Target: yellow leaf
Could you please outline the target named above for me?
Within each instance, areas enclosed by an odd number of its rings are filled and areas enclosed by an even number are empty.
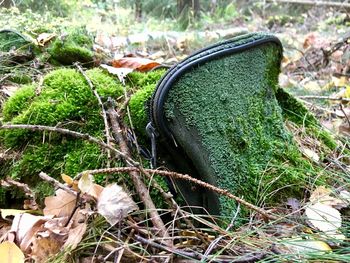
[[[74,190],[78,192],[79,190],[78,185],[78,181],[75,180],[71,177],[65,174],[61,174],[61,177],[64,182],[70,187]]]
[[[308,240],[304,240],[300,238],[301,239],[285,240],[284,239],[283,245],[284,245],[290,250],[293,252],[300,253],[323,253],[327,252],[332,251],[332,250],[328,244],[322,241],[314,240],[310,239]]]
[[[0,247],[1,263],[20,263],[24,262],[25,257],[22,251],[17,247],[15,243],[8,241],[6,241],[2,243],[1,242]]]
[[[317,81],[311,81],[309,82],[304,85],[304,89],[306,89],[308,91],[321,91],[321,88]]]
[[[90,190],[93,186],[93,179],[92,175],[87,173],[83,173],[83,174],[78,183],[78,186],[82,193],[86,193],[90,191]]]
[[[61,174],[61,177],[64,182],[70,186],[73,185],[74,181],[73,178],[72,178],[69,176],[65,174]]]
[[[16,216],[18,214],[22,214],[27,212],[27,210],[23,210],[11,209],[0,209],[1,211],[1,215],[3,219],[4,217],[4,219],[9,216]]]
[[[342,87],[346,86],[347,82],[347,80],[345,76],[339,78],[335,77],[332,77],[332,80],[334,84],[334,86],[338,87]]]

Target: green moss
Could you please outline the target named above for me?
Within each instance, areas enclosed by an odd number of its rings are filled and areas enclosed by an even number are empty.
[[[317,120],[312,113],[309,112],[305,106],[294,97],[282,88],[279,88],[276,93],[276,97],[281,108],[282,108],[282,112],[285,119],[289,120],[297,124],[306,126],[308,127],[318,125],[318,121]]]
[[[76,29],[59,38],[55,39],[48,49],[48,51],[52,58],[53,59],[64,65],[69,65],[75,62],[88,63],[88,64],[93,62],[93,55],[92,48],[93,40],[85,30],[81,29]]]
[[[131,116],[135,130],[139,131],[142,136],[146,136],[145,129],[145,128],[149,120],[148,119],[147,113],[148,111],[148,107],[147,103],[151,96],[155,88],[155,85],[148,85],[136,92],[131,98],[129,103],[130,111]]]
[[[100,114],[101,110],[96,98],[82,75],[74,69],[58,69],[46,75],[42,84],[40,94],[35,95],[35,85],[24,86],[20,89],[5,103],[3,111],[4,120],[16,124],[33,124],[64,127],[81,132],[88,133],[93,136],[102,137],[104,128],[103,120]],[[22,149],[22,155],[17,162],[7,164],[7,168],[0,171],[0,176],[11,176],[35,186],[40,180],[37,175],[43,170],[54,177],[58,177],[62,173],[73,175],[86,169],[91,169],[103,167],[107,159],[99,147],[88,142],[55,133],[34,132],[20,129],[15,130],[0,130],[0,141],[4,146],[18,149]],[[97,91],[103,99],[109,96],[117,98],[123,94],[123,87],[116,79],[98,68],[85,72],[91,79]]]
[[[39,94],[35,96],[36,84],[23,86],[5,103],[3,111],[4,121],[15,124],[35,124],[61,127],[89,134],[103,139],[104,129],[103,120],[100,113],[100,107],[85,79],[80,73],[73,69],[59,69],[51,72],[44,77]],[[42,196],[50,192],[51,188],[44,184],[38,176],[39,172],[44,171],[55,178],[59,178],[61,173],[68,174],[72,176],[84,170],[106,167],[106,154],[97,146],[88,142],[57,133],[35,132],[19,129],[14,130],[0,130],[0,143],[7,148],[11,147],[17,150],[21,150],[22,154],[16,162],[3,164],[7,167],[0,168],[0,177],[10,176],[28,184]],[[100,69],[96,68],[86,71],[86,73],[104,102],[109,97],[116,99],[121,97],[124,93],[124,88],[115,77]],[[134,74],[134,80],[140,85],[147,83],[144,90],[147,94],[141,96],[144,101],[150,96],[154,89],[156,81],[164,71]],[[130,184],[130,179],[128,175],[111,178],[112,181],[117,181],[122,184]],[[141,118],[132,110],[132,116],[146,121],[146,116],[144,110]],[[1,204],[5,205],[7,193],[3,192],[4,198],[0,200]],[[117,167],[123,164],[119,161],[112,161],[112,165]],[[158,191],[153,190],[152,195],[160,200]],[[102,175],[98,179],[101,183],[106,179],[106,175]],[[127,82],[127,90],[130,90],[131,82]],[[142,129],[142,125],[138,123],[138,128]],[[136,76],[142,79],[137,81]],[[138,106],[143,109],[143,105]]]
[[[165,71],[164,69],[160,69],[153,71],[147,73],[133,72],[129,75],[128,83],[131,87],[135,87],[137,90],[131,97],[129,104],[130,112],[132,121],[135,129],[142,137],[146,137],[145,128],[149,120],[148,117],[148,103],[159,79],[164,75]]]
[[[14,95],[10,97],[8,101],[4,104],[3,108],[3,112],[4,121],[8,121],[19,114],[25,109],[26,109],[31,102],[35,95],[35,86],[31,85],[25,85],[20,88]]]
[[[294,144],[290,134],[285,130],[281,109],[274,95],[278,85],[279,59],[280,51],[272,45],[267,45],[207,63],[187,73],[175,83],[173,88],[169,91],[169,95],[165,105],[168,124],[176,139],[178,144],[183,146],[186,153],[191,156],[196,167],[203,179],[209,182],[216,182],[220,188],[224,188],[252,203],[256,203],[261,199],[258,189],[275,193],[273,198],[267,199],[268,203],[290,195],[299,195],[306,184],[306,175],[302,172],[292,169],[299,165],[309,168],[309,164],[298,161],[302,156]],[[224,197],[219,197],[223,215],[230,217],[235,207],[234,202]],[[269,170],[269,165],[275,162],[281,164],[287,162],[291,168],[289,172],[278,170]],[[183,118],[186,131],[180,125]]]
[[[164,69],[159,69],[144,73],[135,71],[129,74],[128,73],[127,81],[128,83],[131,87],[142,88],[149,85],[153,85],[155,86],[159,80],[164,74],[167,71]]]

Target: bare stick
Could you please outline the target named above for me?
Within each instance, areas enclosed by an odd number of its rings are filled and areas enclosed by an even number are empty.
[[[75,196],[77,196],[77,192],[76,192],[67,186],[61,183],[55,179],[51,177],[45,173],[44,172],[40,172],[39,175],[42,179],[51,183],[57,188],[60,188],[71,194]]]
[[[79,62],[74,63],[74,64],[82,75],[83,75],[93,93],[97,99],[98,101],[99,106],[100,104],[103,119],[105,128],[105,132],[106,140],[107,145],[111,145],[110,141],[111,137],[110,135],[109,128],[106,111],[105,110],[101,99],[97,91],[93,85],[92,81],[90,79],[86,74],[83,69],[80,65]],[[108,156],[107,163],[107,167],[110,167],[111,153],[110,149],[106,149],[107,153],[107,158]]]
[[[175,248],[171,248],[155,242],[149,239],[146,239],[138,235],[135,235],[135,239],[140,242],[142,243],[153,247],[170,253],[173,254],[179,255],[183,257],[201,259],[202,257],[202,255],[196,252],[189,252],[180,250]]]
[[[337,98],[326,96],[317,96],[311,95],[308,95],[304,96],[298,96],[298,98],[303,99],[322,99],[326,100],[339,101],[350,102],[350,99],[348,98]]]
[[[26,196],[30,198],[31,199],[31,203],[30,205],[31,209],[37,208],[39,207],[36,201],[36,196],[35,192],[32,191],[27,184],[16,181],[8,177],[6,179],[2,180],[0,180],[0,186],[6,187],[13,186],[14,186],[22,190]]]
[[[136,168],[129,173],[134,184],[136,190],[140,197],[140,198],[145,205],[151,217],[151,220],[154,226],[159,229],[159,234],[164,237],[169,237],[165,226],[157,211],[157,210],[151,198],[148,190],[141,178],[139,172],[144,169],[140,168]],[[131,153],[126,141],[120,121],[119,117],[117,113],[114,108],[113,102],[110,101],[110,104],[107,111],[108,116],[110,121],[113,134],[117,140],[119,144],[120,149],[124,155],[131,159]]]
[[[305,0],[268,0],[268,2],[274,2],[290,4],[300,4],[307,5],[320,6],[329,7],[350,8],[350,4],[348,3],[337,2],[327,1],[323,1]]]
[[[137,167],[140,165],[136,162],[122,152],[114,148],[110,145],[107,144],[95,137],[93,137],[88,134],[81,133],[67,129],[54,127],[50,126],[36,125],[14,124],[3,124],[2,126],[0,122],[0,129],[26,129],[36,131],[46,131],[55,132],[67,135],[86,140],[90,142],[98,144],[101,148],[109,149],[110,150],[123,158],[129,165]]]
[[[340,108],[346,119],[349,127],[350,127],[350,121],[348,116],[344,110],[342,104],[340,104]]]
[[[254,205],[232,194],[228,191],[212,185],[192,177],[186,174],[182,174],[174,172],[167,171],[161,170],[146,169],[142,169],[141,171],[144,171],[148,173],[155,173],[160,175],[191,182],[210,190],[217,193],[228,197],[234,200],[252,210],[255,211],[263,216],[268,219],[274,220],[278,220],[277,216],[273,215],[265,210]],[[106,173],[123,173],[127,172],[129,173],[135,171],[140,171],[141,168],[133,167],[117,167],[115,168],[111,168],[92,170],[84,171],[83,173],[95,174]],[[82,174],[81,172],[78,176]]]

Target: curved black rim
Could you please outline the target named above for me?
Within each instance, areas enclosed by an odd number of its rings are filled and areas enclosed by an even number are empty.
[[[281,57],[282,55],[282,45],[279,39],[272,35],[264,35],[259,39],[253,39],[253,41],[245,43],[241,45],[229,47],[230,48],[224,47],[225,44],[235,44],[234,40],[230,40],[213,45],[198,51],[193,54],[178,64],[169,69],[169,70],[162,78],[156,88],[151,100],[150,115],[152,126],[156,129],[158,133],[170,139],[172,138],[171,133],[166,124],[164,109],[164,104],[169,91],[177,79],[194,67],[212,60],[225,56],[233,54],[268,43],[274,43],[281,48]],[[218,50],[188,62],[192,58],[204,52],[219,46],[223,46],[223,49]]]

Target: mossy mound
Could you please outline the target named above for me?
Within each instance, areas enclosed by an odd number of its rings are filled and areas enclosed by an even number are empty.
[[[285,127],[285,122],[290,122],[299,127],[306,128],[305,133],[319,141],[323,152],[329,152],[335,149],[336,144],[329,134],[321,129],[315,117],[297,100],[278,86],[279,62],[279,50],[275,46],[265,45],[265,46],[237,54],[232,57],[224,57],[196,67],[177,80],[170,90],[164,107],[168,126],[177,144],[183,148],[183,154],[189,156],[201,179],[219,186],[255,204],[270,204],[284,200],[289,197],[301,197],[310,181],[317,184],[328,179],[321,166],[304,157],[292,135]],[[195,199],[192,204],[203,205],[213,213],[218,213],[218,208],[209,198],[203,197],[202,203],[198,203],[199,198],[193,193],[183,193],[187,200]],[[222,215],[229,217],[236,206],[235,201],[219,196]],[[138,127],[143,128],[147,122],[147,116],[141,107],[143,103],[133,103],[133,108],[137,109]],[[133,101],[146,101],[153,91],[146,86],[132,97]],[[174,169],[181,171],[181,163],[177,162]],[[191,192],[190,187],[186,191]]]
[[[32,124],[54,126],[85,133],[103,139],[104,133],[104,126],[100,107],[96,99],[82,74],[73,69],[59,69],[53,71],[45,76],[41,86],[38,84],[24,85],[11,97],[5,103],[2,112],[3,122],[15,124]],[[0,130],[0,146],[7,149],[11,148],[22,153],[18,160],[4,164],[0,172],[0,177],[10,176],[28,184],[43,195],[50,189],[47,185],[44,187],[38,175],[41,171],[47,172],[51,176],[58,178],[62,172],[74,176],[75,174],[87,169],[94,169],[106,167],[106,154],[96,145],[74,138],[55,133],[34,132],[20,129],[22,130]],[[151,72],[146,74],[132,73],[125,87],[115,77],[100,69],[95,68],[85,72],[90,79],[104,102],[109,96],[122,103],[125,88],[129,93],[140,89],[140,84],[147,83],[149,88],[153,91],[157,80],[165,71]],[[145,100],[133,99],[133,104],[138,104],[137,108],[144,108]],[[138,114],[133,107],[130,114],[137,122]],[[111,165],[120,166],[119,161],[114,161]]]
[[[83,29],[75,29],[62,36],[55,39],[48,49],[48,53],[50,54],[52,59],[63,65],[69,65],[75,62],[79,62],[88,64],[88,65],[93,63],[93,59],[94,53],[92,52],[93,38],[89,35],[87,31]]]

